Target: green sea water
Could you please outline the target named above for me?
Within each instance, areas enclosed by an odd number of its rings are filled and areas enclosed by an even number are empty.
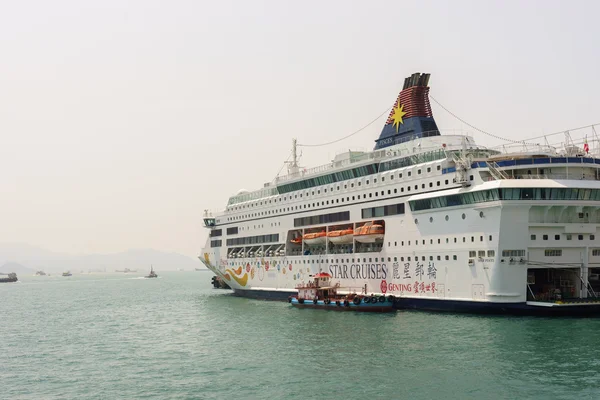
[[[123,274],[35,277],[20,276],[21,283],[0,284],[0,399],[526,399],[600,399],[600,319],[509,317],[407,312],[383,315],[293,309],[286,303],[234,298],[229,291],[211,289],[209,272],[182,272],[160,273],[160,279],[145,279]]]

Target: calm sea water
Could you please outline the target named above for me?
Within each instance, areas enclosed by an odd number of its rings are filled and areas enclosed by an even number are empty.
[[[301,399],[361,399],[600,399],[600,319],[566,319],[520,318],[405,312],[388,315],[374,315],[291,309],[286,303],[251,300],[233,297],[226,291],[210,289],[208,272],[159,273],[160,279],[141,279],[122,274],[84,275],[69,277],[20,277],[22,283],[0,284],[0,398],[7,399]]]

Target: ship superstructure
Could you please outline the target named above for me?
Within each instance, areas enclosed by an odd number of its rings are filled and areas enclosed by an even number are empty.
[[[204,214],[204,224],[211,232],[199,259],[240,296],[284,299],[297,292],[296,287],[320,272],[327,272],[349,292],[394,296],[397,308],[414,308],[434,310],[535,312],[560,314],[593,313],[600,309],[596,294],[600,291],[600,238],[597,231],[600,221],[600,159],[588,155],[589,147],[568,146],[562,152],[548,146],[528,146],[524,142],[516,152],[495,150],[478,145],[470,135],[441,135],[434,119],[429,101],[429,74],[416,73],[407,78],[373,150],[369,152],[350,151],[339,155],[330,163],[311,169],[298,167],[295,139],[287,174],[254,191],[241,191],[230,198],[224,211]]]

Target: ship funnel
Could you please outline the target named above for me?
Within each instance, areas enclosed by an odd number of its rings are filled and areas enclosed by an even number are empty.
[[[429,98],[429,82],[430,74],[422,73],[415,73],[405,79],[403,88],[398,97],[383,128],[379,138],[376,141],[375,150],[387,147],[413,139],[421,137],[436,136],[440,134],[432,114]]]

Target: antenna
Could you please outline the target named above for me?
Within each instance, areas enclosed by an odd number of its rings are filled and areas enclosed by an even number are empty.
[[[292,176],[295,176],[299,174],[298,158],[297,151],[297,139],[293,137],[292,142],[292,160],[290,161],[285,161],[288,165],[288,174]]]

